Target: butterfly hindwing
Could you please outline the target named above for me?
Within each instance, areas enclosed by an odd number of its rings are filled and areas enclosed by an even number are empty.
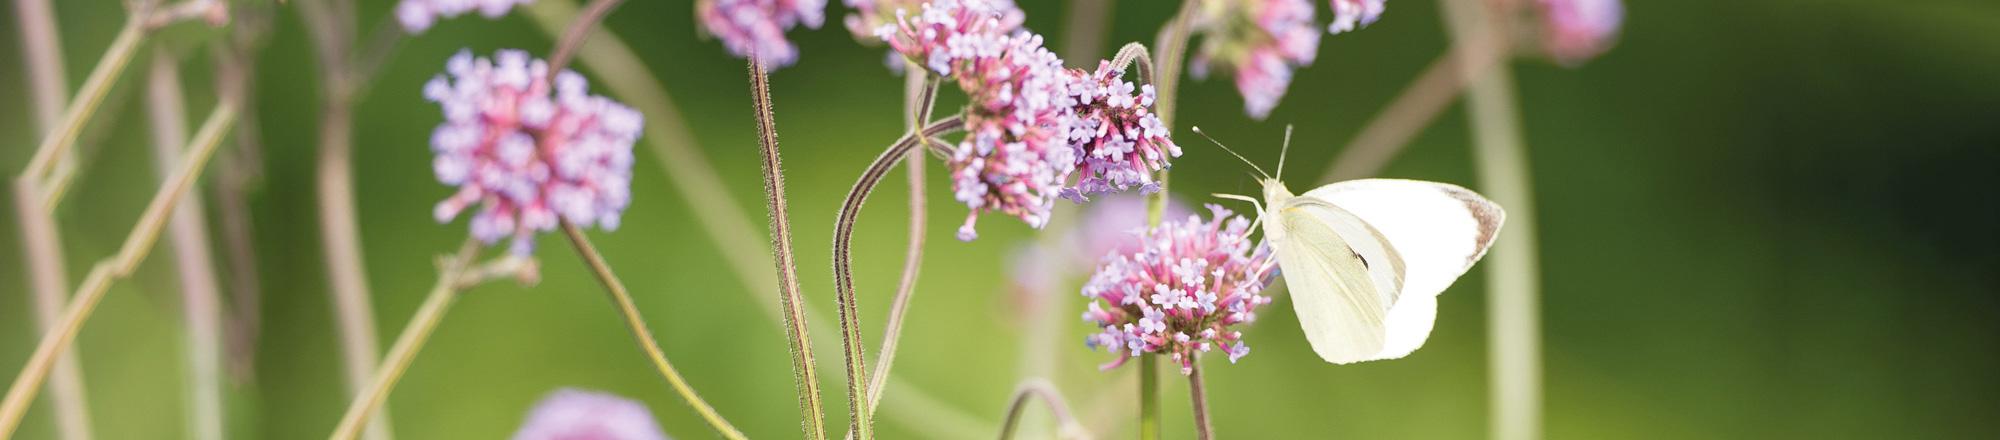
[[[1329,202],[1309,197],[1296,197],[1275,208],[1275,218],[1267,227],[1283,229],[1270,240],[1278,257],[1302,327],[1317,354],[1329,362],[1340,364],[1370,360],[1382,351],[1387,339],[1385,322],[1391,305],[1396,303],[1403,275],[1403,263],[1381,235],[1358,217]]]

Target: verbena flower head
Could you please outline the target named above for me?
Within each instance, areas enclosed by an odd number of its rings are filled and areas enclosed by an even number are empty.
[[[1541,35],[1545,51],[1557,62],[1564,65],[1574,66],[1599,56],[1611,47],[1622,24],[1623,14],[1622,0],[1536,0],[1542,16]]]
[[[1384,0],[1330,0],[1334,16],[1333,20],[1328,29],[1330,33],[1337,34],[1354,30],[1371,24],[1378,20],[1385,8]]]
[[[633,144],[642,132],[643,115],[605,97],[587,95],[585,78],[566,69],[551,80],[546,63],[518,50],[500,50],[493,59],[477,58],[462,49],[447,62],[447,72],[430,80],[424,87],[425,98],[440,105],[445,118],[431,135],[434,173],[442,183],[458,187],[457,193],[437,205],[434,214],[439,223],[448,222],[476,203],[482,206],[470,219],[471,236],[491,244],[511,235],[513,253],[524,255],[531,252],[533,233],[554,229],[560,218],[582,227],[595,226],[615,230],[630,199],[629,186]]]
[[[912,14],[922,14],[931,9],[929,0],[844,0],[845,4],[854,10],[844,18],[844,24],[859,42],[870,45],[883,42],[896,32],[901,21]],[[1000,22],[980,31],[1000,34],[1008,34],[1018,30],[1025,16],[1011,0],[979,0],[980,4],[972,6],[981,10],[992,10]],[[886,65],[895,72],[902,73],[905,65],[904,58],[893,49],[887,56]]]
[[[1314,61],[1321,33],[1314,21],[1313,4],[1307,0],[1248,0],[1205,3],[1196,22],[1196,29],[1205,36],[1200,50],[1192,60],[1190,74],[1204,79],[1212,69],[1232,70],[1236,86],[1243,97],[1247,114],[1256,119],[1264,119],[1286,92],[1295,68],[1309,65]]]
[[[552,393],[536,404],[521,427],[513,436],[512,440],[668,440],[649,410],[643,403],[608,394],[571,389],[562,389]]]
[[[801,24],[814,29],[820,28],[824,20],[825,0],[702,0],[697,3],[697,16],[704,30],[721,40],[725,47],[735,56],[746,58],[755,54],[770,69],[792,65],[798,58],[798,48],[784,37],[784,33]]]
[[[502,17],[517,5],[527,5],[535,0],[401,0],[397,5],[394,12],[398,21],[406,31],[413,34],[422,33],[440,19],[454,17],[475,11],[490,19]]]
[[[1052,205],[1075,166],[1075,153],[1066,140],[1075,116],[1068,91],[1069,77],[1059,58],[1044,47],[1042,37],[1022,30],[1006,35],[1005,12],[995,3],[979,0],[943,0],[927,5],[919,17],[900,16],[898,25],[881,27],[877,33],[908,59],[920,61],[927,69],[954,79],[970,100],[963,113],[966,135],[946,161],[952,177],[955,199],[973,209],[957,235],[962,241],[976,239],[975,220],[983,212],[998,212],[1019,218],[1038,229],[1047,222]]]
[[[1196,355],[1213,350],[1222,350],[1233,363],[1250,352],[1234,325],[1254,321],[1256,308],[1271,302],[1269,297],[1257,295],[1268,285],[1276,265],[1267,247],[1258,246],[1249,239],[1249,221],[1217,205],[1208,205],[1212,213],[1209,222],[1191,214],[1186,220],[1165,222],[1141,235],[1144,248],[1134,253],[1109,255],[1081,292],[1092,300],[1082,317],[1101,329],[1086,339],[1088,346],[1118,352],[1118,358],[1102,368],[1114,368],[1132,357],[1148,353],[1165,355],[1182,367],[1183,375],[1191,372]]]
[[[1169,130],[1151,110],[1155,100],[1155,88],[1150,84],[1140,87],[1122,79],[1123,71],[1102,60],[1095,71],[1071,70],[1069,91],[1075,118],[1067,134],[1068,143],[1075,151],[1079,181],[1062,193],[1064,197],[1080,203],[1088,196],[1137,188],[1144,194],[1159,190],[1152,174],[1169,166],[1170,160],[1181,155],[1182,151],[1169,137]]]

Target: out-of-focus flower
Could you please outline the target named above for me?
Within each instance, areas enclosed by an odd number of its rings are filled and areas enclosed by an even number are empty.
[[[1233,325],[1254,321],[1256,308],[1271,302],[1269,297],[1257,295],[1268,285],[1276,265],[1267,247],[1257,246],[1248,238],[1250,221],[1214,204],[1210,222],[1192,215],[1179,222],[1168,221],[1142,234],[1143,248],[1135,253],[1109,255],[1081,292],[1092,300],[1082,317],[1101,329],[1086,339],[1088,346],[1118,352],[1118,358],[1102,368],[1114,368],[1132,357],[1147,353],[1166,355],[1181,366],[1184,375],[1191,371],[1196,355],[1220,348],[1233,363],[1250,352]]]
[[[580,226],[615,230],[630,199],[629,186],[633,144],[642,132],[643,115],[605,97],[588,95],[584,77],[566,69],[551,80],[546,63],[518,50],[500,50],[493,59],[476,58],[464,49],[447,61],[447,72],[426,83],[423,96],[441,107],[445,119],[432,133],[433,169],[441,183],[458,187],[458,192],[437,205],[433,216],[440,222],[447,222],[476,203],[483,206],[471,218],[471,235],[489,244],[512,235],[511,251],[522,256],[531,252],[533,233],[554,229],[559,218]]]
[[[1384,0],[1330,0],[1334,16],[1333,20],[1329,27],[1330,33],[1337,34],[1350,31],[1372,24],[1378,19],[1385,9]]]
[[[1149,203],[1146,197],[1129,194],[1115,194],[1094,200],[1082,214],[1077,227],[1066,242],[1073,246],[1064,260],[1067,266],[1082,267],[1091,266],[1113,254],[1131,254],[1141,250],[1141,235],[1147,228]],[[1176,199],[1169,197],[1162,213],[1161,219],[1183,218],[1192,213],[1187,206]]]
[[[394,12],[398,21],[407,32],[414,34],[422,33],[439,19],[456,17],[476,10],[482,15],[490,19],[494,19],[504,16],[516,5],[527,5],[535,0],[401,0],[397,5]]]
[[[1623,14],[1622,0],[1535,0],[1541,14],[1541,37],[1545,51],[1558,63],[1569,66],[1575,66],[1601,55],[1612,46],[1622,24]]]
[[[855,39],[865,45],[874,45],[882,42],[883,38],[881,31],[885,28],[894,29],[901,17],[921,13],[929,2],[924,0],[843,0],[845,4],[854,10],[843,18],[845,26],[853,35]],[[1000,13],[1000,25],[992,30],[1003,35],[1018,30],[1025,16],[1011,0],[983,0],[988,6]],[[885,65],[895,72],[901,74],[905,68],[904,58],[892,50],[887,55]]]
[[[974,225],[979,213],[998,212],[1017,217],[1038,229],[1047,222],[1052,205],[1075,166],[1075,152],[1066,141],[1074,119],[1067,72],[1058,57],[1043,47],[1042,37],[1025,31],[1006,34],[1005,12],[994,3],[980,0],[941,0],[927,5],[920,16],[899,18],[898,25],[879,28],[877,33],[900,53],[942,76],[953,78],[970,99],[963,113],[966,135],[947,160],[955,198],[972,209],[957,237],[969,241],[977,237]]]
[[[1171,159],[1180,156],[1182,150],[1168,137],[1170,133],[1158,116],[1150,111],[1155,101],[1155,88],[1149,84],[1135,90],[1134,83],[1122,80],[1123,71],[1102,60],[1096,71],[1071,70],[1069,92],[1076,117],[1068,133],[1068,143],[1075,151],[1079,179],[1073,186],[1064,190],[1063,196],[1081,204],[1088,196],[1137,188],[1144,194],[1159,190],[1152,174],[1167,167]]]
[[[668,440],[649,409],[642,403],[609,394],[572,389],[561,389],[552,393],[536,404],[521,427],[513,436],[512,440]]]
[[[825,0],[700,0],[696,6],[696,13],[703,28],[711,35],[716,36],[733,55],[745,58],[755,55],[770,69],[788,66],[797,61],[798,48],[784,37],[783,33],[800,24],[817,30],[824,21]]]
[[[1321,32],[1315,23],[1313,6],[1309,0],[1248,0],[1244,1],[1213,1],[1204,3],[1195,21],[1195,30],[1204,35],[1203,44],[1190,65],[1190,74],[1204,79],[1212,69],[1232,70],[1236,85],[1243,97],[1247,114],[1256,119],[1264,119],[1286,92],[1295,68],[1309,65],[1314,61]]]

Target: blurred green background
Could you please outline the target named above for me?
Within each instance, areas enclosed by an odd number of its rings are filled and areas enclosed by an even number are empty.
[[[1622,40],[1609,54],[1577,70],[1528,59],[1514,64],[1541,223],[1546,435],[1557,438],[2000,438],[2000,195],[2000,3],[1987,0],[1630,1]],[[544,280],[533,289],[502,283],[471,291],[453,309],[390,400],[398,435],[410,439],[504,437],[539,396],[564,385],[604,390],[645,401],[678,438],[708,438],[712,434],[654,373],[575,254],[554,235],[540,245]],[[251,198],[264,298],[254,377],[228,393],[232,438],[315,438],[329,432],[346,405],[312,197],[319,73],[296,11],[284,10],[261,60],[255,109],[265,146],[264,181]],[[1436,331],[1425,348],[1407,359],[1336,368],[1313,357],[1282,300],[1245,333],[1257,351],[1235,366],[1210,359],[1209,380],[1218,431],[1233,438],[1481,438],[1489,423],[1484,270],[1476,269],[1444,296]],[[593,233],[683,372],[721,412],[754,437],[793,438],[798,428],[784,334],[758,308],[769,286],[743,286],[642,143],[623,229]],[[435,224],[429,209],[452,190],[432,179],[426,139],[441,116],[417,91],[453,51],[524,48],[545,56],[553,41],[519,13],[500,20],[455,18],[404,44],[355,114],[358,217],[384,347],[402,326],[434,279],[433,258],[464,240],[465,223]],[[968,431],[918,429],[891,412],[926,409],[971,415],[972,434],[987,435],[1023,372],[1025,321],[1008,276],[1010,255],[1039,236],[1016,221],[988,216],[971,244],[951,238],[963,214],[933,161],[928,253],[895,375],[941,401],[898,408],[893,388],[877,425],[890,438],[957,436]],[[884,72],[881,49],[859,47],[838,22],[847,9],[835,3],[822,29],[792,32],[803,59],[772,76],[804,291],[819,311],[832,312],[829,237],[839,200],[867,162],[900,133],[901,80]],[[1267,122],[1248,120],[1228,79],[1185,82],[1180,125],[1200,125],[1261,164],[1275,163],[1284,124],[1298,126],[1293,171],[1322,169],[1357,130],[1448,45],[1436,3],[1403,0],[1366,31],[1328,37]],[[130,281],[117,284],[78,341],[96,429],[101,438],[173,438],[184,435],[182,332],[172,255],[163,245]],[[625,4],[605,24],[636,49],[667,91],[728,187],[699,189],[726,193],[761,232],[763,207],[744,64],[698,34],[688,1]],[[144,51],[90,132],[81,174],[58,213],[73,281],[118,246],[155,186],[142,94]],[[1133,398],[1128,372],[1097,372],[1109,355],[1084,348],[1080,278],[1069,278],[1051,306],[1057,382],[1090,426],[1129,426],[1130,406],[1094,413],[1103,403]],[[902,258],[906,208],[899,171],[863,212],[855,249],[867,339],[877,341]],[[11,378],[35,342],[11,201],[0,206],[0,372]],[[1476,185],[1464,115],[1454,106],[1382,174]],[[56,2],[71,87],[80,83],[121,23],[116,2]],[[1192,203],[1213,192],[1254,193],[1244,168],[1183,129],[1172,191]],[[18,174],[37,139],[20,68],[0,72],[0,170]],[[154,40],[181,53],[193,125],[213,102],[207,43],[219,32],[184,24]],[[1151,37],[1172,11],[1168,2],[1117,1],[1106,47]],[[1062,45],[1064,5],[1054,1],[1022,1],[1030,27]],[[838,351],[820,352],[831,427],[845,426]],[[1191,438],[1184,384],[1171,376],[1164,396],[1169,436]],[[21,45],[10,8],[0,35],[0,60],[17,67]],[[28,413],[20,438],[53,437],[46,403]],[[363,1],[362,36],[389,12],[386,1]]]

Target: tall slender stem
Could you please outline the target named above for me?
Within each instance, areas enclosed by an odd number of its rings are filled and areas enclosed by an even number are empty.
[[[852,282],[851,244],[853,227],[860,209],[867,197],[897,162],[919,145],[930,145],[929,141],[918,141],[922,137],[929,137],[960,128],[963,121],[954,117],[928,125],[923,132],[907,135],[891,146],[868,167],[845,199],[836,223],[834,238],[833,253],[837,301],[840,311],[843,352],[847,373],[851,431],[855,438],[865,440],[872,436],[866,400],[868,383],[863,376],[867,371],[861,345],[855,289]]]
[[[190,432],[195,439],[216,440],[224,437],[223,403],[221,305],[218,283],[210,249],[210,241],[200,192],[190,192],[173,211],[168,225],[169,245],[175,254],[174,262],[180,282],[184,320],[187,327],[188,418]],[[184,105],[176,58],[168,50],[155,48],[148,77],[148,108],[152,126],[155,162],[163,180],[169,178],[186,140]]]
[[[114,280],[129,276],[146,257],[164,225],[168,214],[183,195],[190,191],[214,151],[235,119],[236,109],[225,101],[214,109],[190,145],[187,155],[169,183],[161,186],[120,248],[117,254],[96,264],[87,276],[57,322],[43,337],[0,403],[0,438],[10,438],[58,358],[66,353],[78,332]]]
[[[548,62],[551,72],[559,72],[566,67],[573,58],[577,50],[601,21],[616,7],[621,4],[623,0],[593,0],[584,10],[573,19],[561,36]]]
[[[1489,327],[1492,438],[1503,440],[1527,440],[1541,437],[1541,388],[1539,325],[1539,277],[1534,204],[1528,159],[1520,128],[1518,109],[1510,70],[1497,68],[1481,72],[1468,70],[1461,72],[1469,83],[1467,101],[1481,186],[1488,197],[1509,209],[1509,226],[1501,232],[1504,245],[1492,250],[1488,257]],[[1502,38],[1507,27],[1504,14],[1488,10],[1489,3],[1476,0],[1441,0],[1458,46]]]
[[[883,339],[878,349],[878,361],[871,374],[867,404],[871,413],[878,407],[883,395],[896,357],[903,326],[921,269],[926,227],[925,173],[923,160],[927,152],[914,149],[907,154],[905,170],[908,177],[910,216],[907,238],[907,248],[902,272],[885,327]],[[910,101],[907,129],[913,134],[921,130],[922,121],[928,121],[940,83],[928,74],[919,75],[912,73],[909,77],[906,92]],[[905,72],[927,72],[920,67],[913,64]],[[919,144],[928,144],[929,137],[919,137]]]
[[[786,326],[780,292],[773,287],[779,283],[771,270],[766,237],[756,232],[749,219],[726,192],[708,190],[726,186],[704,154],[661,81],[653,78],[635,52],[613,33],[601,28],[591,31],[588,44],[577,48],[577,59],[590,66],[598,80],[648,118],[642,141],[651,148],[655,160],[680,196],[687,202],[704,234],[750,296],[761,304],[759,308],[774,325]],[[886,412],[908,426],[950,437],[964,437],[959,433],[990,432],[983,419],[951,406],[926,404],[922,402],[943,402],[924,389],[890,376],[886,388],[894,388],[899,397]],[[528,6],[524,11],[546,35],[559,36],[578,11],[571,2],[542,1]],[[807,302],[799,305],[811,334],[835,334],[834,321]],[[839,352],[836,339],[822,338],[814,342],[817,353]]]
[[[64,253],[52,213],[43,207],[38,182],[24,179],[14,185],[17,214],[24,244],[24,263],[37,330],[45,333],[56,321],[69,291]],[[22,45],[28,90],[33,99],[38,135],[46,135],[56,130],[61,122],[69,92],[59,31],[48,0],[15,0],[15,4]],[[50,379],[51,397],[58,436],[65,440],[86,440],[92,438],[86,395],[80,367],[74,353],[67,353],[58,360]]]
[[[1208,406],[1203,372],[1198,359],[1192,365],[1188,377],[1190,389],[1190,396],[1193,416],[1196,427],[1197,440],[1208,440],[1213,438],[1214,432],[1212,425],[1210,411]]]
[[[365,384],[369,384],[380,353],[376,325],[355,207],[352,168],[352,107],[357,80],[350,64],[354,11],[351,3],[339,0],[300,0],[297,5],[320,64],[322,101],[315,187],[320,234],[340,343],[347,387],[355,396],[363,395]],[[367,437],[374,440],[388,440],[391,435],[387,414],[371,418]]]
[[[1185,0],[1173,18],[1160,32],[1155,43],[1157,54],[1150,59],[1159,63],[1151,69],[1158,98],[1155,110],[1161,121],[1170,131],[1173,127],[1179,79],[1194,12],[1198,6],[1197,0]],[[1158,356],[1153,354],[1143,354],[1139,365],[1140,383],[1140,439],[1145,440],[1158,440],[1162,430],[1159,413]],[[1148,226],[1157,226],[1163,218],[1168,195],[1169,171],[1162,170],[1158,177],[1159,190],[1148,198]]]
[[[134,16],[128,20],[91,72],[82,87],[66,107],[62,117],[53,129],[44,134],[22,177],[39,182],[55,168],[55,162],[66,154],[75,143],[85,124],[95,112],[105,96],[115,84],[135,54],[147,31],[140,18]],[[45,186],[61,186],[55,183],[40,183]]]
[[[723,437],[734,440],[746,439],[744,435],[726,420],[691,387],[667,358],[649,329],[626,288],[611,269],[602,256],[575,225],[563,220],[561,227],[570,241],[608,293],[634,337],[659,372],[690,406]]]
[[[1003,417],[999,436],[999,440],[1007,440],[1012,438],[1023,415],[1025,407],[1029,399],[1039,397],[1048,404],[1051,412],[1066,431],[1074,431],[1080,429],[1069,406],[1052,384],[1045,380],[1036,378],[1025,381],[1016,390],[1007,407],[1007,411]]]
[[[800,310],[803,300],[800,294],[791,236],[783,175],[767,75],[758,57],[750,57],[748,73],[752,79],[752,94],[759,133],[758,137],[767,206],[769,212],[773,260],[779,280],[778,286],[784,308],[785,327],[792,356],[795,382],[802,419],[802,428],[810,439],[825,439],[825,418],[806,318]]]
[[[456,254],[440,264],[438,279],[410,321],[402,331],[370,381],[348,408],[341,421],[329,438],[336,440],[344,440],[356,438],[370,418],[381,409],[388,396],[419,352],[423,349],[429,338],[463,288],[464,275],[481,246],[477,241],[468,239]]]

